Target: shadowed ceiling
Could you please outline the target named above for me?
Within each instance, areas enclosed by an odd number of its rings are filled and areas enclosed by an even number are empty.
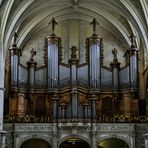
[[[58,23],[65,20],[73,19],[87,21],[88,23],[91,22],[92,18],[95,17],[101,26],[112,33],[121,40],[127,45],[130,45],[129,37],[131,33],[135,34],[137,43],[137,47],[144,51],[145,67],[147,66],[147,61],[148,39],[148,0],[3,0],[3,3],[1,0],[1,9],[0,13],[1,19],[1,31],[0,29],[1,37],[1,47],[4,51],[4,57],[6,54],[6,52],[11,43],[11,39],[15,31],[19,34],[18,42],[18,46],[24,47],[32,35],[47,27],[50,20],[53,15],[56,19]]]

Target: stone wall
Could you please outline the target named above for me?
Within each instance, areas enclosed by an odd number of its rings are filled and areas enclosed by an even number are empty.
[[[20,148],[20,147],[23,142],[32,138],[37,138],[42,139],[46,141],[50,144],[52,148],[58,148],[63,141],[68,138],[74,137],[79,138],[85,141],[87,141],[91,148],[97,148],[99,143],[104,140],[107,139],[112,138],[116,138],[120,139],[124,141],[128,144],[129,148],[142,148],[144,145],[144,134],[148,133],[148,125],[146,124],[113,124],[85,123],[58,123],[60,124],[54,123],[45,124],[43,123],[34,123],[36,124],[27,123],[23,124],[16,123],[12,124],[4,124],[4,128],[7,132],[6,141],[6,148]]]

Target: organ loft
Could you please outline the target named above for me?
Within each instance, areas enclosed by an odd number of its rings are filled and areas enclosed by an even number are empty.
[[[15,33],[13,38],[12,45],[9,49],[9,90],[9,95],[5,105],[8,106],[5,112],[10,117],[30,117],[48,117],[49,121],[47,122],[66,122],[70,121],[75,122],[81,121],[86,122],[90,121],[95,122],[100,122],[104,119],[111,119],[117,116],[125,116],[140,115],[139,109],[138,84],[138,50],[135,43],[135,36],[132,34],[129,39],[131,42],[131,46],[127,50],[124,56],[126,65],[123,67],[118,59],[118,49],[112,49],[112,61],[108,67],[104,65],[104,58],[103,39],[96,34],[96,28],[98,24],[95,17],[91,23],[92,29],[92,35],[85,40],[85,62],[80,63],[78,57],[79,50],[76,46],[72,46],[70,49],[71,54],[68,63],[62,63],[62,46],[60,37],[56,36],[55,31],[57,23],[53,17],[50,23],[51,29],[51,34],[45,37],[44,48],[43,46],[44,56],[39,58],[44,59],[44,65],[38,68],[38,62],[34,58],[38,53],[33,47],[30,51],[30,60],[24,65],[20,64],[21,53],[23,52],[17,45],[17,34]]]

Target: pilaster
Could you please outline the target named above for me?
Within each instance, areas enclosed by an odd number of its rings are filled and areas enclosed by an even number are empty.
[[[4,66],[3,53],[1,48],[0,53],[0,131],[3,130],[3,115],[4,101]]]
[[[148,148],[148,134],[146,134],[144,135],[145,141],[145,148]]]
[[[5,148],[6,136],[6,131],[0,131],[0,148]]]

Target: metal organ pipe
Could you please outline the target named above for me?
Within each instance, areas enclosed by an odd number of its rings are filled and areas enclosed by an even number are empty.
[[[20,50],[17,46],[16,42],[16,38],[18,37],[16,33],[15,32],[13,39],[12,45],[9,50],[10,50],[10,56],[11,60],[10,58],[11,65],[10,63],[11,67],[11,86],[17,86],[18,84],[18,77],[19,63],[19,58]]]
[[[133,32],[130,37],[129,36],[131,43],[131,48],[129,50],[129,59],[130,75],[130,88],[133,92],[133,90],[137,90],[138,88],[138,49],[136,47],[136,36],[134,36]]]
[[[93,36],[89,38],[88,38],[86,42],[88,45],[87,44],[88,48],[88,58],[89,68],[90,86],[91,88],[100,89],[100,85],[101,81],[100,79],[101,73],[101,66],[100,62],[101,60],[101,56],[100,52],[101,54],[100,43],[100,38],[96,37],[98,36]]]
[[[138,59],[137,61],[138,57],[137,59],[138,54],[137,53],[137,49],[135,48],[133,49],[131,49],[130,52],[130,86],[132,90],[134,90],[138,88]]]
[[[112,74],[113,87],[114,91],[118,91],[119,87],[119,74],[120,62],[118,62],[117,55],[117,50],[114,48],[112,51],[112,52],[114,56],[113,62],[111,63],[112,71],[113,71]]]
[[[35,81],[35,68],[37,64],[37,63],[33,61],[29,61],[28,63],[27,61],[28,69],[28,79],[29,87],[32,88],[34,87]]]
[[[57,26],[57,23],[54,18],[54,16],[49,24],[51,25],[51,32],[50,36],[47,37],[48,41],[47,58],[47,62],[48,60],[47,64],[48,74],[47,72],[48,78],[48,88],[56,88],[58,87],[59,75],[59,61],[62,59],[59,59],[59,54],[60,56],[59,52],[61,43],[61,39],[54,34],[55,26],[56,24]]]
[[[48,88],[56,88],[58,87],[58,83],[59,69],[59,65],[58,60],[59,62],[58,55],[58,45],[56,45],[56,41],[60,38],[55,37],[51,37],[51,39],[49,36],[48,41]]]

